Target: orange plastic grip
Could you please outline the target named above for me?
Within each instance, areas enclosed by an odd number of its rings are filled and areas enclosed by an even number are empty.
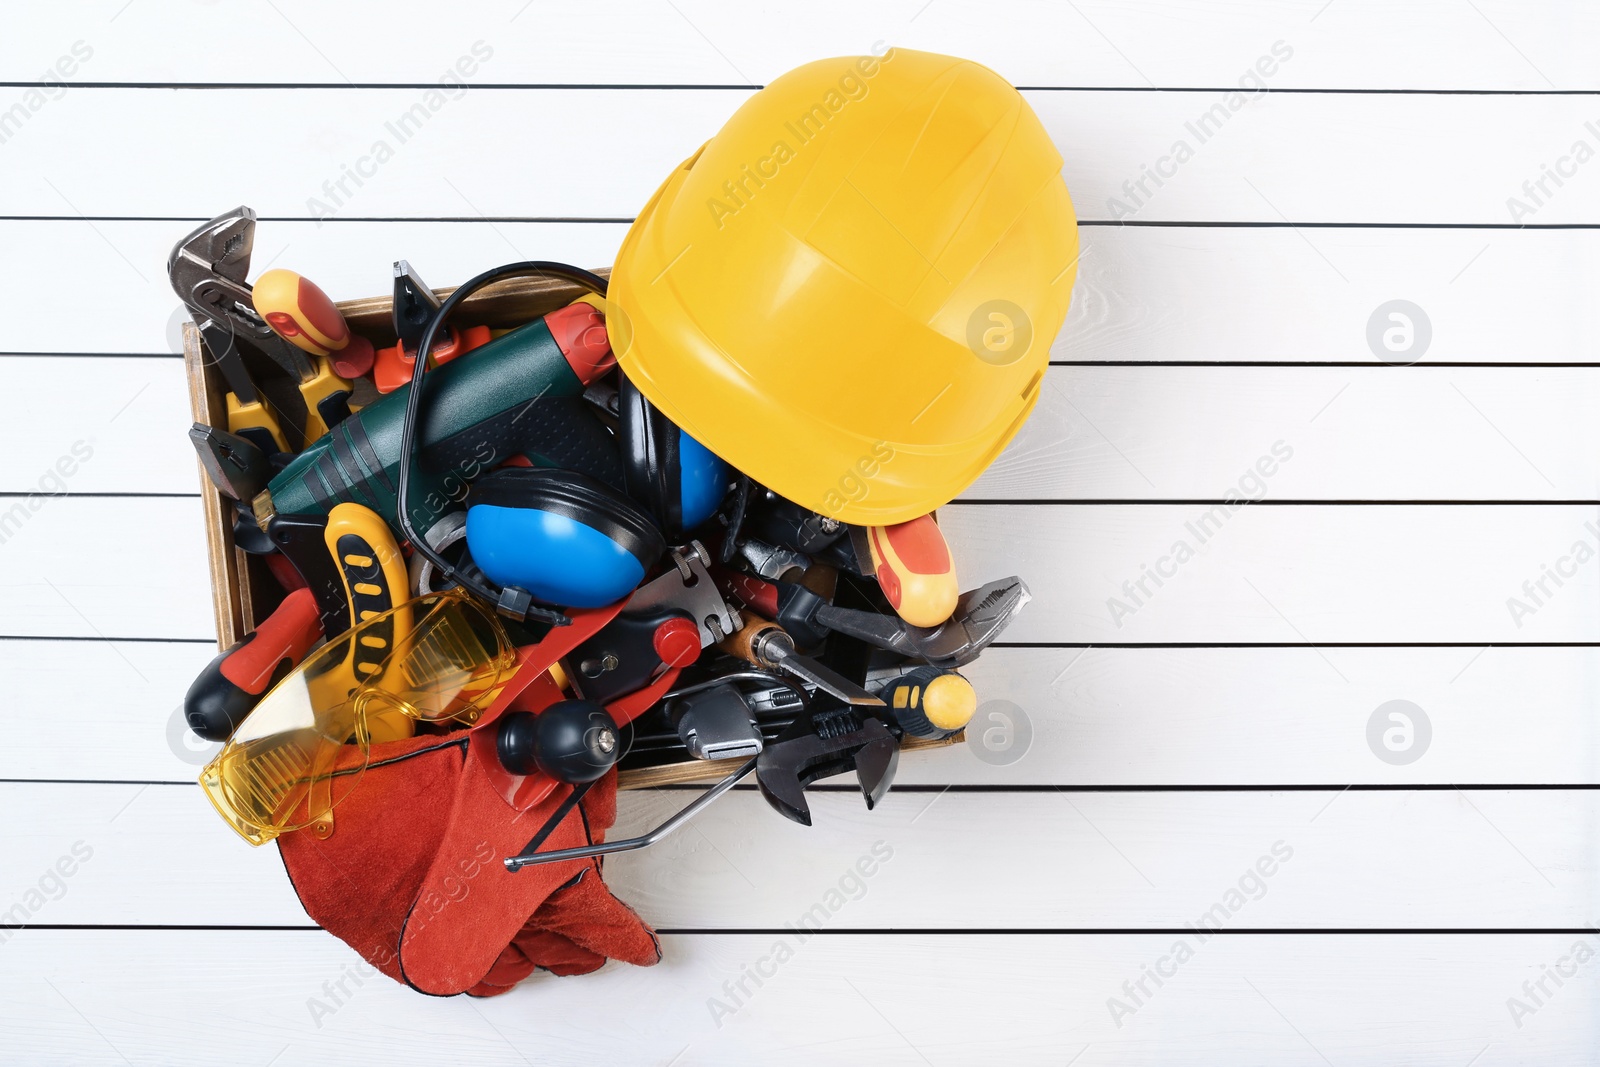
[[[288,270],[274,269],[264,273],[253,286],[253,301],[257,311],[279,335],[311,355],[322,357],[333,357],[334,369],[344,378],[356,376],[370,370],[373,354],[372,344],[366,339],[353,334],[342,314],[327,294],[311,281]]]
[[[933,627],[947,621],[954,610],[959,594],[959,586],[950,550],[931,513],[901,524],[867,527],[873,569],[886,597],[902,619],[914,626]]]

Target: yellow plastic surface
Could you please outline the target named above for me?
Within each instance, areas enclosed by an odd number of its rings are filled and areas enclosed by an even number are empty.
[[[329,811],[360,782],[372,740],[370,722],[395,712],[419,721],[472,721],[494,701],[516,667],[515,651],[499,622],[455,590],[423,597],[404,605],[412,624],[395,638],[393,651],[369,677],[357,683],[349,667],[352,651],[374,625],[387,625],[389,613],[380,615],[327,642],[267,693],[199,777],[200,784],[223,819],[251,844],[259,845],[289,831],[326,822]]]
[[[931,724],[943,730],[958,730],[966,727],[975,713],[977,704],[975,689],[964,676],[955,673],[941,674],[926,685],[922,699],[922,712]]]
[[[331,509],[324,533],[325,545],[333,556],[343,584],[352,623],[363,623],[378,613],[360,613],[351,583],[351,566],[365,570],[375,560],[379,565],[382,582],[394,607],[388,614],[390,632],[401,634],[410,631],[409,575],[405,559],[387,523],[372,510],[354,502],[343,502]],[[385,640],[374,631],[373,635],[351,645],[348,666],[352,679],[362,680],[376,670],[390,650]],[[370,717],[367,730],[373,744],[414,736],[416,722],[403,712],[392,711]],[[339,556],[338,542],[347,535],[357,536],[370,551],[370,558],[345,559]]]
[[[625,374],[682,429],[749,476],[805,507],[856,525],[886,525],[924,515],[959,494],[999,454],[1032,409],[1075,279],[1079,241],[1059,155],[1032,109],[1006,81],[975,62],[898,48],[883,55],[822,60],[786,74],[749,99],[710,142],[665,181],[632,225],[614,266],[606,322]]]

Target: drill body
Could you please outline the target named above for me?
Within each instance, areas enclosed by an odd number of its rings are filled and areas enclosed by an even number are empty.
[[[591,413],[582,395],[587,383],[602,371],[591,361],[575,357],[560,344],[545,319],[538,319],[494,340],[463,357],[427,371],[415,438],[419,452],[411,475],[410,509],[414,529],[425,532],[445,513],[459,506],[468,482],[514,455],[522,454],[535,465],[577,470],[621,487],[621,462],[609,433]],[[400,537],[397,498],[402,429],[411,386],[407,384],[350,416],[292,460],[252,502],[262,528],[273,515],[325,515],[340,502],[360,503],[383,517]]]

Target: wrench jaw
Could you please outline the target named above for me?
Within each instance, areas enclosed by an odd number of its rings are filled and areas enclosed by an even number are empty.
[[[862,716],[849,708],[818,714],[815,719],[802,720],[804,731],[768,744],[756,761],[756,781],[763,796],[777,812],[802,825],[813,825],[805,790],[816,781],[855,770],[868,809],[872,810],[889,790],[898,766],[899,742],[877,716]]]

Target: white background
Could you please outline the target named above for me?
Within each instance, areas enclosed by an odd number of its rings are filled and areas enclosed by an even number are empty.
[[[25,107],[0,149],[0,511],[13,507],[79,441],[94,455],[1,544],[0,910],[23,901],[77,841],[93,853],[0,947],[0,1058],[16,1063],[529,1063],[1326,1064],[1581,1064],[1600,1046],[1600,959],[1533,999],[1525,992],[1600,920],[1600,802],[1594,706],[1600,675],[1600,562],[1589,560],[1520,619],[1506,605],[1581,542],[1600,543],[1600,345],[1600,159],[1574,167],[1535,204],[1522,189],[1584,142],[1600,150],[1600,15],[1593,6],[1513,0],[1063,3],[952,0],[784,5],[675,0],[596,4],[109,1],[27,6],[0,34],[0,108]],[[815,828],[791,826],[741,791],[661,847],[608,862],[609,883],[664,931],[661,966],[531,982],[492,1002],[429,999],[376,977],[314,1014],[357,957],[305,919],[273,849],[248,849],[209,810],[167,729],[189,680],[214,652],[201,521],[165,254],[196,222],[244,202],[260,211],[255,267],[290,266],[341,298],[382,294],[396,257],[441,286],[511,258],[607,265],[637,207],[754,88],[807,59],[870,51],[877,41],[971,56],[1020,86],[1058,143],[1083,227],[1081,278],[1038,412],[1011,449],[944,517],[968,584],[1017,572],[1038,599],[970,673],[983,698],[1014,702],[1033,727],[1022,759],[992,767],[962,747],[903,760],[900,789],[871,814],[848,791],[819,794]],[[1119,627],[1105,605],[1280,441],[1294,450],[1249,506]],[[719,1026],[707,1007],[878,840],[894,851],[865,889]],[[479,40],[493,53],[453,101],[319,225],[311,203]],[[1107,1006],[1278,842],[1293,851],[1254,899],[1129,1015]],[[1422,307],[1433,337],[1416,366],[1388,366],[1367,346],[1368,317],[1393,298]],[[1368,748],[1368,717],[1390,699],[1422,707],[1433,735],[1420,759],[1397,767]],[[1280,41],[1293,54],[1203,146],[1185,130]],[[1109,201],[1182,138],[1197,150],[1124,226]],[[652,824],[685,795],[625,794],[621,830]],[[64,92],[28,93],[77,43],[91,51]]]

